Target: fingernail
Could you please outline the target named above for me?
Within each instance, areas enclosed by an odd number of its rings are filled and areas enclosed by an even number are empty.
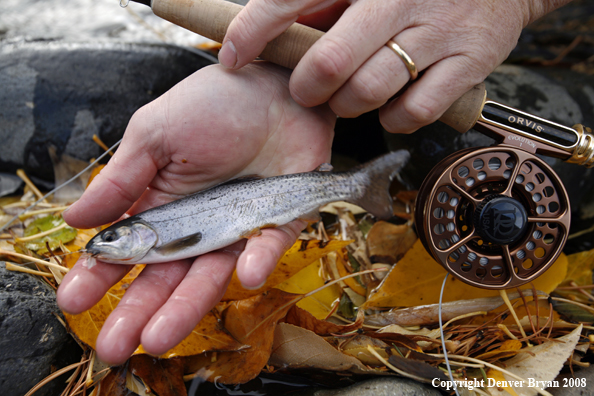
[[[247,255],[244,267],[244,274],[243,279],[246,273],[249,273],[249,275],[252,279],[252,281],[258,281],[258,278],[261,278],[261,274],[258,270],[258,266],[257,264],[255,255]],[[267,278],[265,276],[264,279],[261,279],[259,284],[253,285],[247,285],[240,279],[243,288],[249,290],[256,290],[264,286],[266,282]]]
[[[225,67],[230,69],[236,66],[237,60],[237,52],[235,47],[232,41],[227,40],[223,45],[218,55],[219,62]]]

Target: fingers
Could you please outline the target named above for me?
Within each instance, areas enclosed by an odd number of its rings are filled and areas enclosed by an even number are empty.
[[[393,133],[410,133],[415,131],[419,128],[435,121],[461,96],[477,83],[481,82],[483,78],[478,72],[475,78],[467,71],[473,69],[468,64],[469,60],[463,56],[459,56],[446,59],[434,65],[417,81],[408,88],[402,96],[380,108],[380,121],[386,130]]]
[[[255,0],[248,3],[244,8],[233,20],[227,30],[219,56],[219,62],[227,68],[236,69],[242,67],[256,58],[263,50],[268,42],[272,40],[283,32],[302,15],[310,14],[325,8],[334,3],[336,0],[295,0],[291,1],[275,0],[271,1]]]
[[[303,220],[297,220],[283,226],[263,230],[261,235],[248,240],[245,250],[238,259],[236,272],[239,279],[244,287],[250,289],[256,289],[262,286],[265,282],[267,277],[271,273],[282,256],[293,244],[306,224]]]
[[[328,101],[337,90],[346,83],[350,76],[395,34],[408,26],[409,21],[404,13],[396,13],[391,2],[358,1],[348,8],[337,23],[321,38],[317,41],[305,55],[295,69],[290,81],[290,87],[291,93],[296,102],[304,106],[314,106]]]
[[[154,147],[159,143],[152,140],[150,121],[151,109],[143,108],[133,116],[127,128],[125,136],[119,148],[106,166],[88,187],[82,197],[69,208],[63,215],[66,222],[70,225],[77,228],[92,228],[118,219],[144,192],[158,170],[156,154]]]
[[[165,353],[187,337],[199,322],[222,297],[229,281],[239,254],[243,248],[245,243],[241,241],[227,248],[198,257],[183,280],[168,300],[153,316],[142,332],[141,338],[144,349],[150,353],[157,355]]]
[[[89,269],[86,264],[87,256],[80,258],[76,264],[65,276],[60,286],[57,291],[57,302],[60,308],[66,312],[72,314],[78,314],[89,309],[98,302],[111,287],[122,278],[133,266],[108,264],[97,261],[96,265]]]
[[[153,264],[146,267],[130,286],[115,309],[111,313],[104,324],[97,340],[96,347],[98,355],[102,361],[114,365],[121,364],[127,360],[139,345],[142,331],[151,318],[168,299],[187,273],[190,266],[190,260],[184,260],[165,264]]]

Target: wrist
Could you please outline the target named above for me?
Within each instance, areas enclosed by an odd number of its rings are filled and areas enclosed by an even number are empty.
[[[524,21],[524,27],[558,8],[567,4],[573,0],[527,0],[527,13],[526,17]]]

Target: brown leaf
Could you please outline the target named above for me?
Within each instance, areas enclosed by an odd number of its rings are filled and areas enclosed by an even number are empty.
[[[126,386],[127,365],[121,365],[123,366],[113,367],[109,373],[101,380],[98,391],[95,393],[99,396],[127,396],[129,392]]]
[[[321,337],[306,329],[289,324],[283,323],[279,323],[274,334],[274,341],[272,349],[272,353],[268,362],[270,366],[295,369],[300,368],[309,368],[341,372],[344,371],[361,374],[378,373],[377,371],[368,368],[357,359],[347,355],[337,350]]]
[[[277,289],[273,289],[260,295],[231,303],[224,313],[224,326],[237,340],[244,344],[249,345],[248,349],[235,352],[212,352],[188,358],[185,362],[186,372],[196,372],[203,367],[209,375],[207,380],[211,381],[216,378],[218,383],[229,384],[244,383],[256,377],[269,359],[272,347],[274,330],[278,321],[284,317],[298,296]]]
[[[423,361],[405,358],[398,355],[391,355],[388,360],[395,367],[409,374],[430,380],[436,378],[442,380],[449,380],[448,376],[442,371],[435,367],[428,364]]]
[[[129,368],[133,374],[137,376],[143,380],[145,384],[149,386],[153,392],[160,396],[186,396],[187,393],[183,378],[183,364],[182,360],[178,358],[166,359],[160,359],[145,354],[132,356],[129,361]]]
[[[364,314],[363,310],[359,310],[357,316],[356,321],[347,325],[340,325],[324,320],[318,319],[306,310],[302,309],[295,305],[290,309],[283,322],[304,328],[322,336],[326,335],[347,333],[348,332],[361,328],[364,320]]]
[[[405,224],[401,225],[395,225],[391,223],[383,221],[378,221],[372,227],[367,236],[367,245],[371,262],[378,262],[390,264],[396,264],[412,246],[418,238],[411,226]]]

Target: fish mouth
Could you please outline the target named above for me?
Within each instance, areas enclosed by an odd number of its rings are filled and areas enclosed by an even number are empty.
[[[87,248],[85,249],[84,249],[83,253],[89,254],[91,257],[96,258],[101,252],[100,250],[92,248]]]

